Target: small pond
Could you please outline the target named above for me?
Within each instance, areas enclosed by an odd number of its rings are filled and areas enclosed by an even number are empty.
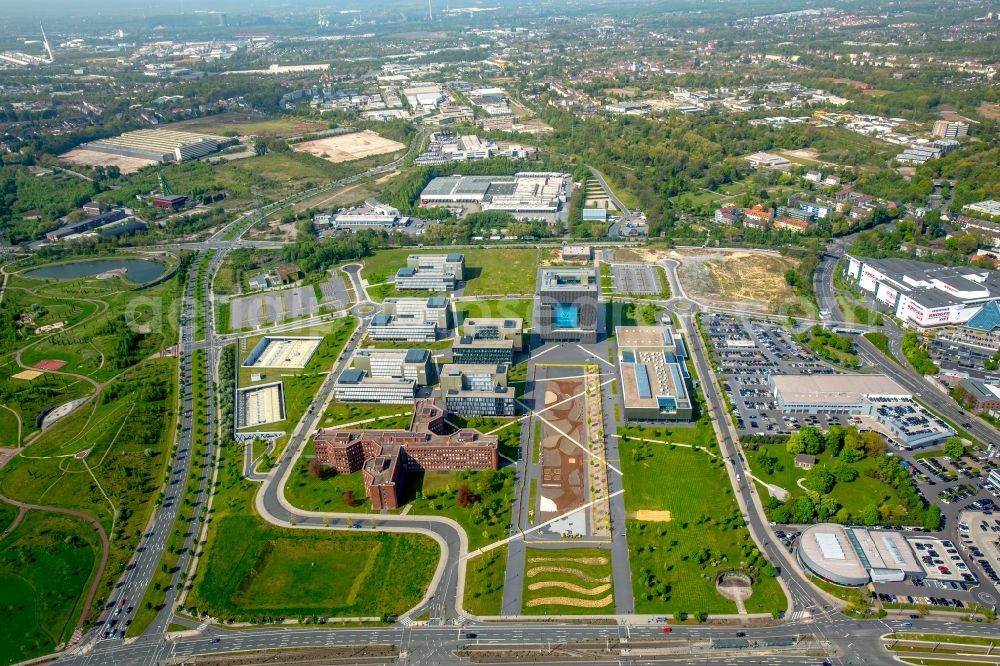
[[[69,280],[96,275],[116,269],[124,269],[126,278],[135,283],[143,283],[148,282],[162,275],[166,268],[164,264],[156,261],[141,259],[96,259],[69,263],[55,264],[40,267],[26,272],[26,276],[31,278]]]

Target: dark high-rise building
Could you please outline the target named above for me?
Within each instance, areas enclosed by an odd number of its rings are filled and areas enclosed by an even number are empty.
[[[556,341],[587,343],[596,343],[599,317],[599,278],[595,268],[541,268],[538,273],[537,293],[539,297],[537,306],[536,327],[543,342]]]

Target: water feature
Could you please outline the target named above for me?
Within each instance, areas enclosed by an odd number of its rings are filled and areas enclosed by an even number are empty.
[[[26,272],[26,276],[32,278],[70,280],[97,275],[113,270],[125,270],[125,275],[128,280],[140,284],[153,280],[164,273],[166,266],[160,262],[144,259],[121,259],[112,258],[108,259],[97,259],[66,263],[46,265]]]

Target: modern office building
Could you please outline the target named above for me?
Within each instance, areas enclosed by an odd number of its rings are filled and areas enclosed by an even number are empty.
[[[440,385],[447,412],[469,417],[474,416],[513,416],[515,412],[515,393],[513,388],[507,385],[507,365],[465,365],[445,364],[441,370]]]
[[[343,371],[334,384],[334,395],[337,400],[343,402],[356,402],[386,404],[398,404],[403,405],[412,403],[416,395],[416,384],[415,380],[398,377],[373,377],[363,370],[355,368],[350,368]]]
[[[925,578],[926,574],[905,537],[899,532],[872,530],[862,527],[847,527],[827,522],[808,527],[801,533],[796,550],[797,559],[806,570],[825,580],[839,585],[860,586],[873,582],[882,583]]]
[[[383,301],[381,313],[373,317],[368,328],[368,337],[373,340],[394,340],[416,342],[434,342],[439,334],[451,328],[453,322],[450,300],[441,296],[429,298],[390,298]]]
[[[514,351],[521,351],[523,347],[523,318],[490,318],[478,317],[465,319],[462,323],[461,330],[463,336],[470,336],[476,340],[511,340]]]
[[[83,144],[82,148],[93,151],[165,162],[179,162],[204,156],[221,150],[238,142],[235,138],[164,129],[142,129],[124,133],[119,136]]]
[[[688,387],[689,375],[685,363],[687,352],[682,338],[669,326],[617,326],[616,338],[619,371],[621,379],[624,413],[626,420],[690,420],[692,415],[692,403]]]
[[[498,438],[494,435],[485,435],[476,430],[468,428],[449,433],[444,409],[431,400],[416,400],[411,425],[407,430],[370,430],[322,429],[315,431],[314,442],[317,459],[331,466],[339,473],[350,473],[362,471],[366,493],[370,499],[374,510],[397,509],[406,472],[498,469]]]
[[[513,361],[514,342],[509,339],[477,339],[471,336],[463,335],[455,340],[452,345],[452,363],[461,365],[468,364],[488,364],[495,365],[499,364],[510,365]]]
[[[905,259],[871,259],[849,255],[844,275],[862,290],[873,295],[875,299],[889,306],[897,317],[919,328],[965,324],[987,305],[1000,299],[1000,272],[988,269],[969,266],[952,267]]]
[[[538,271],[536,315],[534,320],[542,341],[562,341],[582,343],[596,343],[599,318],[599,281],[597,270],[592,268],[542,268]]]
[[[399,290],[454,291],[457,282],[463,279],[464,269],[464,255],[457,253],[444,255],[425,255],[411,254],[407,259],[407,266],[399,269],[394,278],[395,287]]]
[[[426,349],[413,348],[409,349],[386,349],[367,348],[356,351],[351,361],[351,367],[365,371],[368,376],[380,378],[399,378],[413,381],[418,385],[425,386],[429,384],[429,378],[433,380],[431,357],[430,351]]]
[[[465,259],[463,253],[449,253],[447,254],[410,254],[407,258],[407,267],[423,271],[445,273],[450,273],[454,275],[456,280],[464,280]]]
[[[832,374],[828,375],[771,375],[768,380],[778,407],[784,414],[843,414],[855,416],[859,427],[877,430],[901,446],[913,448],[931,446],[956,435],[950,426],[914,401],[910,392],[885,375]]]

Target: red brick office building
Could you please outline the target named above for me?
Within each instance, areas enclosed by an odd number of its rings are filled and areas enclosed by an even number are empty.
[[[428,398],[415,401],[413,418],[409,430],[371,430],[321,429],[316,432],[314,442],[317,458],[341,473],[362,471],[366,492],[375,510],[397,508],[400,494],[407,471],[441,471],[498,469],[498,436],[485,435],[474,429],[462,429],[450,434],[444,420],[445,410]]]

